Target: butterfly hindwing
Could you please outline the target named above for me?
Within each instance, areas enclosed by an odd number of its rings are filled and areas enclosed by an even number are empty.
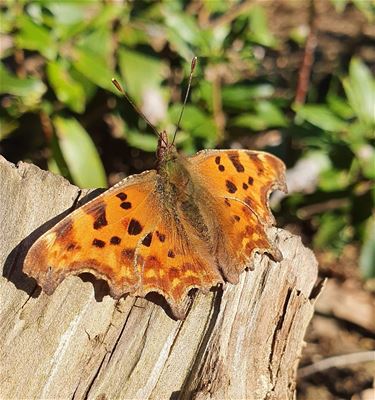
[[[136,294],[142,296],[152,291],[160,293],[167,299],[175,315],[180,317],[184,314],[182,304],[189,290],[195,288],[208,289],[223,280],[215,266],[212,255],[208,254],[206,250],[192,232],[186,236],[187,228],[186,225],[182,233],[181,227],[176,225],[176,221],[165,213],[159,221],[144,239],[136,251],[137,266],[141,273],[141,284]]]

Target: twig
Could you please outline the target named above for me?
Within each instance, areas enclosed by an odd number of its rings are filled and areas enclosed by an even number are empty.
[[[222,109],[221,78],[219,75],[220,74],[216,74],[213,81],[213,109],[214,119],[217,130],[217,143],[221,143],[223,141],[224,137],[225,117]]]
[[[304,104],[308,90],[310,77],[311,73],[312,65],[314,61],[314,54],[317,44],[317,35],[315,21],[315,5],[314,0],[310,0],[310,17],[309,26],[310,30],[306,41],[304,54],[302,63],[300,68],[296,92],[295,103],[298,104]]]
[[[310,218],[315,215],[322,213],[326,211],[333,210],[347,206],[350,202],[349,199],[330,199],[330,200],[310,205],[303,207],[298,210],[298,216],[302,219],[306,219]]]
[[[213,19],[207,24],[207,28],[211,28],[212,29],[217,27],[221,25],[229,23],[243,13],[247,11],[253,6],[255,5],[254,0],[248,0],[233,7],[226,13],[217,18]]]
[[[45,111],[40,111],[39,116],[43,133],[45,137],[47,142],[50,143],[52,139],[53,135],[53,127],[50,118],[47,113],[43,112]]]
[[[298,369],[298,378],[300,379],[316,373],[321,372],[330,368],[348,366],[346,365],[353,364],[375,361],[375,351],[368,351],[364,352],[360,352],[348,354],[341,355],[327,358],[305,367]]]

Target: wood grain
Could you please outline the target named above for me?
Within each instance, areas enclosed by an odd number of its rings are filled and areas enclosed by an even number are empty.
[[[271,229],[269,233],[278,242],[285,259],[280,263],[273,263],[266,255],[255,259],[255,270],[243,273],[238,285],[227,285],[206,295],[199,293],[193,295],[186,321],[176,321],[170,318],[160,297],[151,295],[148,299],[127,297],[115,302],[108,294],[108,288],[104,282],[97,281],[90,275],[67,278],[51,297],[41,293],[34,280],[27,277],[22,271],[22,263],[29,247],[38,237],[88,197],[97,195],[98,191],[81,190],[61,178],[24,162],[15,166],[0,156],[0,225],[1,229],[0,262],[2,273],[0,280],[0,397],[5,399],[38,398],[81,399],[291,399],[295,396],[295,380],[298,361],[304,344],[303,338],[313,313],[314,303],[320,287],[315,287],[317,278],[317,262],[312,252],[303,246],[299,238],[281,229]]]

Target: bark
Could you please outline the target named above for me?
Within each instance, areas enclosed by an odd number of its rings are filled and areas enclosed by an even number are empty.
[[[162,297],[150,295],[147,299],[127,297],[115,302],[108,294],[108,287],[88,274],[67,278],[51,297],[42,293],[34,281],[22,272],[23,260],[31,244],[43,233],[73,209],[99,192],[78,189],[62,178],[25,163],[15,166],[0,156],[0,224],[1,230],[0,265],[3,271],[0,281],[1,332],[0,343],[0,392],[3,399],[39,398],[67,399],[292,399],[295,395],[296,372],[303,345],[303,340],[320,286],[316,286],[317,274],[317,263],[313,253],[302,245],[300,238],[280,229],[271,229],[269,233],[277,242],[285,260],[276,264],[266,256],[255,256],[255,270],[242,273],[239,284],[213,290],[208,294],[196,293],[192,295],[188,316],[184,321],[176,321],[167,314]]]

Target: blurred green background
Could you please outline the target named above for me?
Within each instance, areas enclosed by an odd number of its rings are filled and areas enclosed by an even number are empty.
[[[187,84],[191,58],[198,55],[198,62],[189,99],[177,139],[177,146],[188,155],[204,148],[247,148],[267,150],[281,157],[288,166],[289,197],[272,199],[280,224],[301,235],[310,246],[338,257],[348,244],[355,244],[363,278],[375,277],[375,221],[372,215],[374,207],[375,149],[375,81],[371,71],[375,64],[374,4],[371,0],[273,1],[142,1],[20,1],[1,1],[1,52],[0,75],[1,109],[0,151],[10,162],[25,160],[65,176],[80,187],[106,187],[131,174],[154,168],[156,137],[112,85],[111,78],[115,76],[138,105],[158,129],[173,133]],[[299,87],[299,76],[305,63],[308,73],[305,87]],[[313,59],[309,70],[309,53]]]

